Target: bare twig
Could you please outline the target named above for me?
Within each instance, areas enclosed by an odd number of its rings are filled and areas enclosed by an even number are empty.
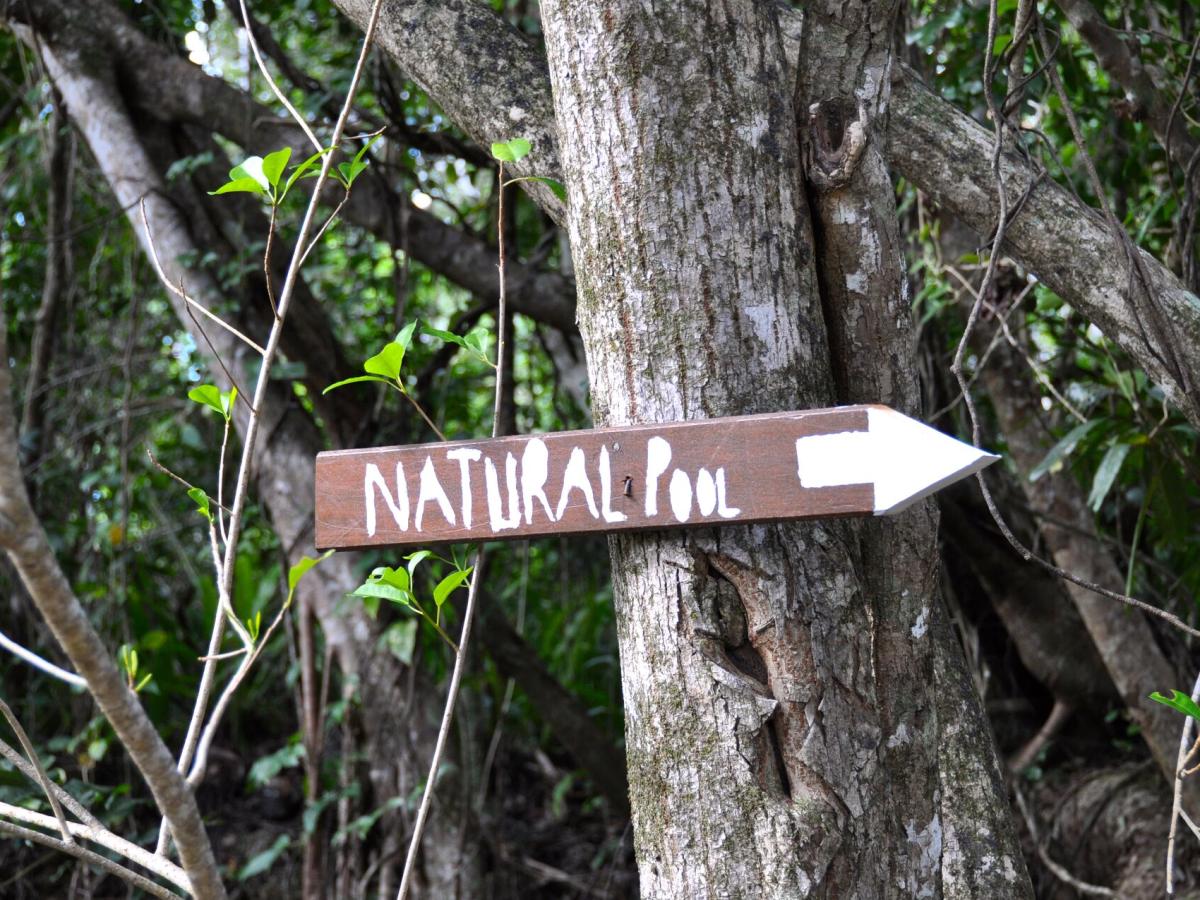
[[[482,544],[476,550],[474,569],[469,587],[457,651],[441,724],[409,845],[397,900],[405,900],[410,888],[424,827],[431,805],[438,774],[452,722],[462,676],[465,670],[476,606],[482,579],[482,567],[484,560],[484,548]],[[506,306],[503,195],[501,187],[498,215],[499,292],[497,314],[497,356],[492,436],[497,437],[501,426],[500,410],[503,399],[504,367],[504,325],[507,313]],[[498,182],[503,186],[503,161],[498,170]]]
[[[49,785],[61,803],[80,821],[98,830],[102,830],[104,826],[80,803],[63,788],[51,781]],[[37,773],[34,767],[14,748],[0,739],[0,755],[28,778],[37,781]]]
[[[45,793],[53,811],[65,843],[72,844],[73,840],[65,815],[35,748],[12,710],[4,701],[0,699],[0,712],[5,718],[16,735],[29,762],[35,770],[36,780]]]
[[[216,566],[220,580],[219,596],[232,597],[236,555],[249,488],[250,475],[263,405],[269,381],[270,368],[278,351],[283,326],[295,289],[320,200],[321,191],[328,179],[334,153],[323,154],[321,167],[296,239],[292,256],[278,300],[276,315],[267,340],[247,420],[223,560]],[[265,636],[254,646],[254,642],[247,642],[247,648],[254,647],[243,659],[218,701],[200,738],[188,781],[194,785],[204,774],[208,748],[233,693],[245,677],[279,620],[278,616]],[[330,146],[335,148],[340,144],[373,40],[383,0],[376,0],[342,109],[333,131]],[[241,631],[241,623],[232,620],[232,624]]]
[[[1014,782],[1012,786],[1019,810],[1020,810],[1039,858],[1049,871],[1057,878],[1081,894],[1103,897],[1117,897],[1116,892],[1109,888],[1084,882],[1073,875],[1063,866],[1052,859],[1038,835],[1036,823],[1027,805],[1025,798],[1018,785]]]
[[[0,648],[7,650],[19,658],[43,672],[67,683],[75,687],[86,688],[86,680],[73,673],[60,668],[20,645],[0,632]]]
[[[293,106],[278,86],[263,60],[253,28],[251,24],[252,20],[247,9],[246,0],[240,0],[241,10],[248,42],[260,71],[272,91],[303,131],[318,152],[324,149],[322,145],[306,121]]]
[[[108,872],[153,896],[169,900],[180,900],[180,895],[121,865],[76,843],[68,844],[60,839],[36,830],[25,828],[0,819],[0,833],[56,849]]]

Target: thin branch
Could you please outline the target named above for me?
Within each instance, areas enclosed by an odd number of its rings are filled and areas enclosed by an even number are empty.
[[[484,545],[480,544],[477,550],[452,674],[442,719],[407,854],[397,900],[405,900],[409,891],[426,820],[431,806],[438,773],[453,720],[455,706],[468,656],[469,645],[482,578],[482,569],[485,554]],[[506,318],[505,263],[503,201],[503,191],[501,187],[498,211],[498,252],[499,292],[497,316],[497,357],[493,414],[492,437],[498,437],[501,425],[500,411],[503,400],[504,368],[504,329]],[[501,161],[497,178],[498,183],[503,184],[503,163]]]
[[[86,680],[75,674],[53,664],[20,645],[0,632],[0,647],[7,650],[19,658],[45,673],[78,688],[87,688]]]
[[[77,844],[68,844],[57,838],[39,831],[25,828],[0,819],[0,833],[56,849],[99,868],[162,900],[181,900],[180,896],[172,891],[129,869]]]
[[[293,106],[278,86],[263,60],[253,28],[250,24],[252,20],[247,9],[246,0],[240,0],[240,4],[248,42],[260,71],[272,91],[303,131],[318,152],[324,148],[305,120]]]
[[[217,566],[220,582],[218,594],[226,598],[232,597],[236,554],[249,487],[250,475],[263,405],[265,400],[271,366],[278,351],[283,325],[298,281],[300,268],[319,205],[321,192],[328,179],[335,153],[323,154],[322,162],[305,214],[295,241],[293,253],[279,298],[275,318],[262,354],[262,361],[249,411],[230,518],[223,562]],[[194,785],[206,768],[208,747],[233,694],[258,656],[279,619],[277,618],[258,645],[248,641],[246,649],[255,648],[247,654],[215,706],[198,744],[195,758],[188,781]],[[333,131],[330,146],[335,148],[340,144],[373,40],[383,1],[375,0],[370,20],[340,114]],[[241,634],[242,624],[235,619],[230,621]]]
[[[144,197],[140,202],[140,208],[148,246],[151,251],[150,255],[156,272],[162,284],[171,292],[185,301],[189,307],[197,310],[261,355],[265,355],[265,350],[250,338],[199,303],[191,298],[181,286],[177,287],[170,280],[163,269],[149,225],[145,205]]]
[[[9,723],[22,747],[29,762],[35,770],[36,780],[45,793],[53,811],[65,843],[70,844],[74,842],[64,813],[34,746],[12,710],[4,701],[0,699],[0,712]]]
[[[1117,898],[1116,892],[1109,888],[1084,882],[1073,875],[1063,866],[1052,859],[1039,837],[1036,824],[1018,785],[1014,782],[1012,786],[1017,803],[1039,858],[1049,871],[1058,879],[1080,893],[1084,895]]]
[[[1184,716],[1184,722],[1181,732],[1177,759],[1176,776],[1173,787],[1173,798],[1166,857],[1166,895],[1174,895],[1174,859],[1178,822],[1182,815],[1183,771],[1190,753],[1189,749],[1194,722],[1191,716]],[[1198,674],[1191,693],[1193,703],[1200,702],[1200,674]]]
[[[67,791],[52,781],[49,785],[61,803],[80,821],[98,830],[104,829],[102,823],[97,819]],[[37,773],[33,765],[15,749],[0,739],[0,756],[2,756],[30,780],[37,780]]]

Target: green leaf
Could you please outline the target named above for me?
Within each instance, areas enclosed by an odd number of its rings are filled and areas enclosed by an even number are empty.
[[[559,181],[545,176],[524,176],[505,181],[505,185],[509,185],[527,181],[536,181],[547,185],[558,199],[565,201],[567,197],[566,189]]]
[[[387,378],[371,375],[365,376],[356,376],[339,381],[326,387],[322,392],[323,396],[333,390],[352,383],[369,382],[378,382],[388,384],[392,384]]]
[[[1029,481],[1034,482],[1050,471],[1054,469],[1068,456],[1073,452],[1082,439],[1105,420],[1101,418],[1095,418],[1076,427],[1050,449],[1044,459],[1029,473]]]
[[[343,182],[347,187],[351,186],[357,178],[367,167],[367,162],[354,160],[356,161],[338,163],[338,170],[342,177]]]
[[[88,755],[93,761],[98,762],[102,760],[106,753],[108,746],[108,741],[103,739],[97,739],[92,741],[88,744],[87,751]]]
[[[472,350],[485,359],[487,360],[486,345],[490,335],[489,331],[483,327],[479,327],[474,329],[465,336],[464,340],[464,344],[468,349]]]
[[[147,673],[134,687],[133,689],[135,693],[140,693],[150,682],[153,678],[153,673]]]
[[[443,578],[434,588],[433,595],[435,605],[440,609],[451,594],[465,583],[471,574],[471,568],[453,572]]]
[[[228,392],[222,392],[220,395],[220,402],[224,416],[228,420],[234,407],[238,393],[236,387],[232,387]]]
[[[363,367],[366,372],[398,381],[406,349],[400,344],[394,341],[389,343],[377,354],[365,361]]]
[[[264,192],[271,186],[264,171],[264,160],[257,156],[250,156],[242,163],[231,170],[229,176],[231,180],[248,178],[258,183]]]
[[[293,169],[286,182],[283,191],[280,196],[281,201],[297,180],[310,171],[323,156],[331,152],[333,148],[324,148],[311,156]]]
[[[257,642],[260,633],[262,617],[261,609],[252,617],[246,619],[247,630],[250,635],[252,641]]]
[[[403,327],[397,335],[395,342],[401,346],[406,352],[409,348],[415,331],[421,322],[418,318]]]
[[[367,581],[353,592],[354,596],[363,597],[374,597],[388,600],[415,610],[418,609],[411,591],[409,574],[403,569],[395,569],[388,567],[378,567],[369,574]]]
[[[421,329],[426,333],[432,336],[464,348],[468,348],[468,345],[464,337],[450,331],[434,328],[427,324]]]
[[[208,407],[219,413],[223,418],[228,418],[228,412],[220,390],[215,385],[205,384],[191,389],[188,393],[188,398],[195,402]]]
[[[363,161],[366,154],[373,145],[380,139],[382,135],[376,134],[371,137],[355,155],[353,158],[352,163],[357,164]]]
[[[136,677],[138,669],[138,655],[132,644],[122,644],[118,651],[119,662],[122,669],[130,679]]]
[[[262,160],[262,173],[269,185],[273,188],[277,186],[291,156],[292,151],[289,146],[271,153]]]
[[[313,568],[333,554],[335,550],[329,550],[316,558],[311,558],[306,555],[302,556],[299,562],[289,568],[288,579],[288,593],[287,602],[291,602],[297,586],[301,579]]]
[[[240,882],[260,874],[267,872],[290,845],[291,839],[289,835],[282,833],[268,849],[252,857],[238,872],[236,877]]]
[[[385,648],[399,660],[406,665],[412,665],[418,629],[418,619],[410,618],[392,624],[382,635],[379,642],[380,646]]]
[[[432,551],[428,550],[420,550],[406,556],[405,559],[408,560],[407,571],[411,583],[415,578],[415,570],[423,561],[433,555]]]
[[[558,199],[564,201],[567,199],[567,193],[565,188],[560,181],[544,176],[533,176],[533,180],[539,181],[547,185]]]
[[[383,583],[366,583],[353,590],[353,596],[364,598],[377,598],[384,599],[416,611],[413,597],[410,591],[398,588],[392,585]]]
[[[529,140],[522,138],[515,138],[505,142],[492,143],[491,150],[493,157],[502,162],[514,163],[526,156],[531,151],[531,144]]]
[[[193,487],[188,490],[187,494],[197,505],[197,512],[204,516],[208,521],[213,522],[213,515],[211,511],[209,497],[203,490],[197,487]]]
[[[1099,510],[1110,490],[1131,448],[1128,443],[1118,443],[1109,447],[1096,472],[1088,501],[1089,505],[1094,512]]]
[[[211,195],[218,195],[239,192],[243,192],[261,195],[265,195],[266,191],[262,187],[256,180],[248,177],[244,177],[231,180],[214,191],[207,192]]]
[[[1168,698],[1157,691],[1149,695],[1150,699],[1168,706],[1200,722],[1200,707],[1192,700],[1190,696],[1178,690],[1172,689],[1172,698]]]

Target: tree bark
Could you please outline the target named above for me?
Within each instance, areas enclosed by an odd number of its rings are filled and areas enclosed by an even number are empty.
[[[877,581],[865,580],[859,532],[837,523],[743,528],[617,537],[610,541],[626,710],[630,790],[644,896],[983,896],[1026,896],[1028,887],[987,733],[974,715],[941,723],[949,764],[936,764],[939,717],[927,685],[938,678],[949,707],[977,708],[960,656],[931,652],[930,642],[948,640],[930,596],[932,517],[918,512],[916,531],[874,536],[880,555],[888,540],[920,538],[910,552],[922,571],[890,570]],[[580,326],[588,352],[595,419],[604,426],[826,405],[836,397],[801,162],[787,41],[773,6],[687,2],[649,12],[639,3],[618,1],[602,5],[545,3],[543,9],[578,286]],[[848,242],[843,260],[859,259],[881,286],[898,272],[894,245],[870,259]],[[990,836],[942,818],[948,804],[962,817],[1000,825]],[[884,204],[867,227],[896,229]],[[894,370],[911,380],[911,361],[897,356]],[[923,679],[915,704],[902,694]],[[898,785],[893,780],[914,759],[913,771]],[[872,342],[895,345],[891,333]]]

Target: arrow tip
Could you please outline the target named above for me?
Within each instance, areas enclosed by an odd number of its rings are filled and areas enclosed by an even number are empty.
[[[868,428],[872,441],[889,460],[889,464],[878,471],[875,483],[875,516],[889,515],[897,513],[946,486],[978,472],[1000,459],[997,455],[967,444],[887,407],[871,407],[868,411]]]

